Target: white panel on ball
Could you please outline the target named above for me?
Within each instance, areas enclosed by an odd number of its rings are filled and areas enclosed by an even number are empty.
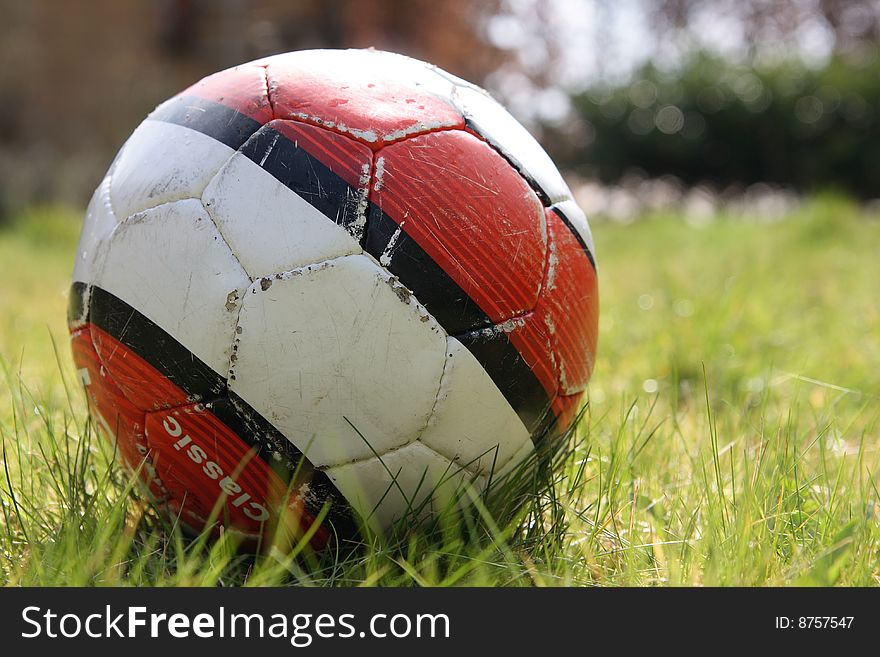
[[[111,184],[112,205],[118,217],[123,218],[160,204],[183,199],[200,197],[205,187],[214,175],[234,152],[231,148],[211,137],[189,128],[161,121],[146,119],[132,134],[118,158]]]
[[[237,153],[221,170],[209,184],[203,195],[203,202],[223,235],[249,275],[257,278],[337,257],[361,252],[360,245],[348,232],[279,181],[246,156]]]
[[[96,278],[97,285],[123,300],[157,324],[218,373],[224,376],[228,369],[232,342],[240,301],[250,281],[198,200],[185,200],[159,206],[135,215],[121,223],[110,238],[103,265]]]
[[[446,340],[442,328],[397,280],[365,254],[339,258],[256,281],[244,296],[229,387],[265,417],[319,467],[371,457],[416,439],[430,416],[442,374]]]
[[[468,506],[473,495],[482,492],[487,480],[457,465],[418,442],[381,456],[328,469],[327,474],[357,512],[376,530],[388,528],[396,521],[409,516],[414,520],[422,519],[460,501],[462,506]]]
[[[109,192],[110,186],[110,174],[107,175],[95,191],[88,206],[77,249],[72,279],[75,281],[89,283],[93,282],[96,266],[100,256],[100,252],[107,239],[118,223],[110,204]]]
[[[550,202],[554,203],[571,198],[571,193],[554,163],[541,146],[524,127],[485,91],[469,86],[460,86],[455,88],[454,101],[466,118],[492,145],[513,162],[519,171],[534,181],[549,198]]]
[[[437,404],[427,427],[420,437],[420,441],[452,461],[457,465],[485,475],[498,472],[525,442],[530,442],[529,433],[518,416],[481,365],[466,347],[451,336],[447,341],[446,364]]]
[[[535,465],[534,461],[529,460],[535,455],[535,447],[530,437],[520,445],[516,451],[506,463],[496,469],[492,476],[493,485],[497,483],[501,483],[508,477],[513,478],[517,478],[524,475],[529,472],[531,467]]]

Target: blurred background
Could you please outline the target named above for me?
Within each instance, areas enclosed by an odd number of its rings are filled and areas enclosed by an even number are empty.
[[[880,3],[876,0],[349,0],[28,0],[0,0],[0,160],[0,217],[37,203],[83,205],[123,140],[156,104],[208,73],[267,54],[302,48],[371,46],[402,52],[431,62],[487,87],[538,135],[567,174],[582,204],[592,215],[627,221],[649,210],[674,206],[696,221],[722,209],[773,218],[789,213],[803,195],[831,189],[870,204],[880,189]]]

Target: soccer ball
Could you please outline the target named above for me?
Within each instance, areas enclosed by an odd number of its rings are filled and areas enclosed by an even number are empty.
[[[94,417],[157,502],[193,531],[222,525],[254,540],[283,524],[318,546],[367,526],[382,532],[395,522],[414,522],[508,474],[570,425],[592,371],[597,337],[597,284],[590,227],[549,157],[523,127],[484,91],[433,66],[386,52],[315,50],[273,56],[211,75],[156,108],[128,138],[90,201],[75,263],[68,315],[74,356]]]

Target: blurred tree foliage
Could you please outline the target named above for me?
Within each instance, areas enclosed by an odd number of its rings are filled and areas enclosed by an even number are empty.
[[[880,59],[880,51],[863,52],[859,57],[836,55],[823,67],[813,70],[798,60],[759,68],[736,64],[705,53],[694,54],[678,69],[666,72],[650,64],[639,70],[628,84],[593,88],[572,97],[576,120],[546,130],[548,145],[566,167],[607,181],[619,178],[634,168],[652,176],[672,174],[689,183],[711,181],[722,185],[763,181],[788,185],[804,190],[820,187],[835,187],[867,198],[880,195]]]
[[[855,52],[867,45],[876,44],[880,38],[880,3],[876,0],[711,0],[644,0],[657,39],[662,39],[669,35],[682,36],[699,30],[705,23],[699,20],[709,15],[716,21],[720,18],[728,25],[735,27],[753,55],[769,48],[792,44],[803,31],[820,27],[831,40],[831,48],[836,52]]]

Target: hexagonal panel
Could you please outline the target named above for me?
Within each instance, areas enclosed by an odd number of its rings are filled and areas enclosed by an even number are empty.
[[[405,287],[366,255],[353,255],[257,280],[244,297],[228,387],[264,416],[318,467],[369,457],[416,439],[431,413],[443,369],[445,336],[441,328]]]
[[[366,143],[379,145],[420,133],[447,127],[464,127],[463,117],[451,101],[453,85],[422,62],[395,54],[370,50],[310,50],[278,55],[254,62],[266,65],[270,94],[276,118],[302,119],[330,128]]]
[[[533,309],[540,292],[546,258],[546,228],[542,205],[524,179],[498,153],[479,138],[464,131],[446,131],[415,137],[387,147],[379,151],[365,248],[412,290],[450,334],[473,330],[487,324],[501,322]],[[468,308],[468,300],[480,308]]]
[[[486,475],[499,470],[525,442],[531,444],[529,432],[515,411],[475,357],[456,338],[447,338],[447,359],[437,404],[427,427],[420,437],[420,441],[459,466]]]
[[[597,277],[591,257],[563,214],[555,207],[546,210],[550,243],[550,260],[545,284],[534,312],[543,321],[558,369],[560,394],[568,395],[584,391],[592,372],[597,344],[599,303]]]
[[[365,197],[367,180],[359,184],[363,170],[369,171],[371,152],[366,147],[323,129],[291,122],[274,121],[259,130],[223,168],[205,190],[203,202],[248,274],[255,278],[362,251],[359,244],[345,228],[357,222],[361,193]],[[321,153],[327,164],[311,152]]]
[[[509,458],[507,462],[499,467],[493,474],[491,480],[492,484],[504,485],[505,480],[512,478],[518,478],[531,474],[536,463],[534,460],[528,460],[533,458],[535,454],[535,448],[534,444],[531,440],[521,444],[514,454]]]
[[[195,130],[171,123],[146,119],[130,136],[118,158],[110,189],[113,209],[120,218],[161,204],[187,198],[198,198],[209,181],[234,151],[216,139]]]
[[[554,203],[571,198],[571,193],[554,163],[537,141],[512,115],[485,91],[469,86],[456,86],[453,100],[465,116],[469,125],[509,159],[532,184],[535,188],[540,190],[548,204]]]
[[[539,431],[551,402],[558,392],[558,370],[549,340],[548,330],[542,316],[531,313],[504,323],[455,337],[463,344],[481,365],[519,417],[530,434]]]
[[[135,215],[120,224],[109,239],[104,263],[95,281],[98,286],[123,300],[157,324],[219,374],[227,372],[239,301],[250,281],[198,200],[186,200],[160,206]]]
[[[72,278],[76,281],[87,283],[93,282],[95,270],[99,257],[99,250],[117,225],[118,221],[112,209],[110,202],[110,173],[102,181],[95,191],[87,208],[86,214],[77,249]]]
[[[418,442],[377,457],[343,465],[327,470],[328,475],[355,509],[376,530],[387,528],[394,522],[406,517],[416,521],[456,503],[469,503],[471,494],[482,492],[487,480],[457,465]]]

